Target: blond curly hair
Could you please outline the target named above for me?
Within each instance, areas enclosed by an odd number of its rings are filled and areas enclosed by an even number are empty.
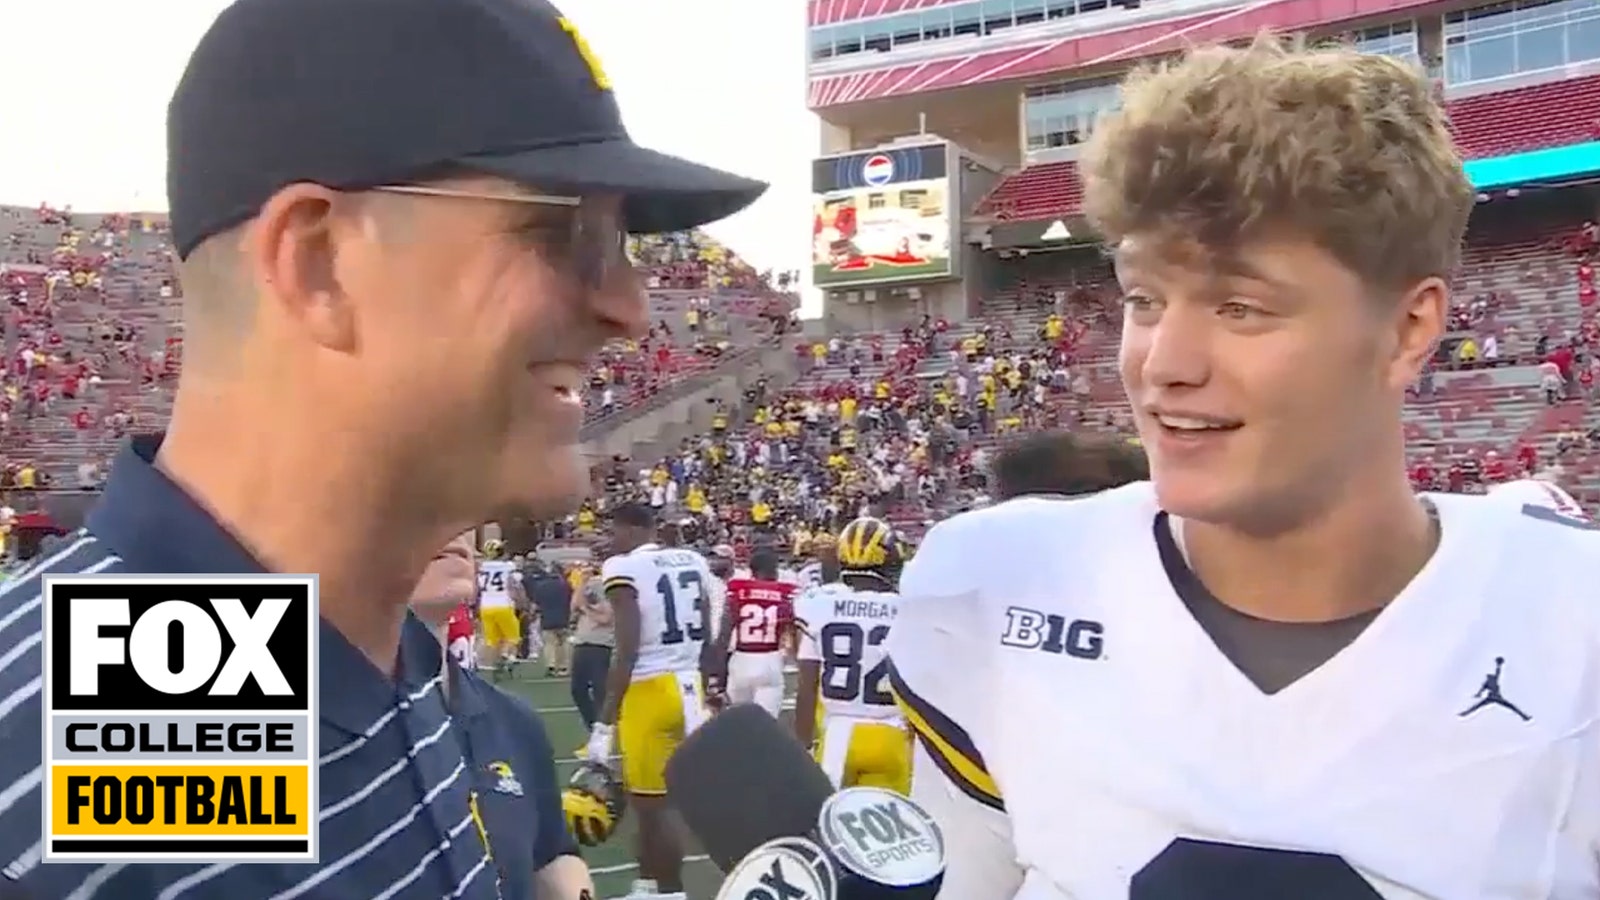
[[[1262,35],[1245,48],[1211,46],[1194,49],[1179,58],[1138,68],[1123,81],[1121,110],[1103,120],[1084,149],[1080,164],[1086,216],[1112,247],[1130,234],[1160,238],[1192,238],[1209,251],[1227,251],[1266,234],[1290,233],[1313,240],[1375,288],[1402,289],[1432,275],[1447,278],[1455,268],[1475,196],[1448,128],[1445,114],[1424,74],[1401,60],[1340,47],[1308,49],[1301,41]]]

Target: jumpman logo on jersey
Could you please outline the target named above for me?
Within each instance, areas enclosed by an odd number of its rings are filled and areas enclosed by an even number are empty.
[[[1494,661],[1494,671],[1487,676],[1476,695],[1477,700],[1474,704],[1459,714],[1460,717],[1466,717],[1488,706],[1498,706],[1508,710],[1524,721],[1530,721],[1531,717],[1502,696],[1500,684],[1501,673],[1505,661],[1503,657],[1496,657]]]

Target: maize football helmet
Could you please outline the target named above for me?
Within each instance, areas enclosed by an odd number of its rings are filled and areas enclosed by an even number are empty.
[[[590,847],[604,843],[613,834],[625,811],[624,792],[618,779],[608,767],[600,763],[586,762],[579,766],[562,795],[562,806],[568,829],[580,845]]]
[[[894,573],[902,561],[900,543],[893,527],[883,520],[872,517],[861,517],[852,521],[840,531],[837,542],[837,558],[842,569],[886,575]]]

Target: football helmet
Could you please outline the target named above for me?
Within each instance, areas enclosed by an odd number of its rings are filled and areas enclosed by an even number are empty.
[[[575,771],[562,795],[562,807],[568,829],[580,845],[590,847],[602,844],[611,837],[625,812],[624,791],[615,774],[604,764],[586,761]]]
[[[902,560],[900,542],[893,527],[883,520],[873,517],[861,517],[852,521],[840,531],[837,541],[837,558],[842,570],[888,575],[896,571]]]
[[[484,541],[480,552],[485,559],[498,559],[504,555],[504,542],[499,539],[495,539],[491,538]]]

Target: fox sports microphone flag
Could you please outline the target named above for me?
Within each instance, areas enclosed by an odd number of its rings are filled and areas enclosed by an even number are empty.
[[[222,576],[45,575],[44,580],[44,861],[315,862],[317,857],[316,681],[318,617],[316,576]]]
[[[868,897],[935,898],[944,877],[946,853],[942,831],[930,815],[910,799],[887,789],[860,786],[847,788],[830,797],[818,816],[817,834],[820,843],[836,865],[840,897],[849,900]]]
[[[833,871],[827,859],[816,845],[802,838],[779,838],[756,847],[728,873],[718,891],[715,900],[834,900],[836,895]]]

